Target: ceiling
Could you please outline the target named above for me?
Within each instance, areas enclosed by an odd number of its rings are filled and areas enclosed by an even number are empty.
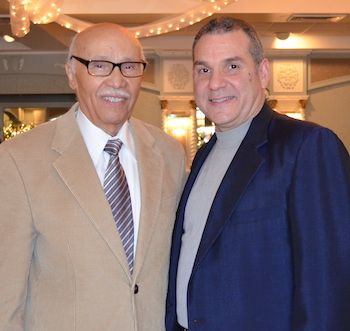
[[[230,15],[244,19],[253,24],[262,37],[272,37],[278,32],[288,32],[305,36],[310,35],[342,40],[341,44],[344,49],[350,50],[350,0],[334,0],[330,3],[323,0],[296,0],[292,1],[286,0],[280,0],[276,4],[276,0],[238,0],[237,2],[229,4],[220,15]],[[93,23],[108,21],[118,23],[128,27],[141,25],[165,18],[175,16],[187,11],[210,0],[148,0],[144,1],[136,0],[65,0],[62,10],[63,14],[82,20]],[[0,52],[5,51],[48,52],[65,51],[71,39],[75,32],[64,28],[55,22],[44,25],[37,25],[31,24],[31,30],[25,37],[16,39],[15,43],[6,43],[0,39]],[[7,0],[0,0],[0,34],[11,34],[9,23],[9,4]],[[181,36],[191,38],[205,20],[187,28],[152,38],[156,40]],[[308,15],[313,14],[311,18],[294,21],[290,21],[291,16],[298,14]],[[345,17],[336,23],[326,18],[333,14],[341,14]]]

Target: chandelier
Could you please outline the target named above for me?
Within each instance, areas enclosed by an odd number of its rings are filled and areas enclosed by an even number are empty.
[[[7,0],[9,3],[10,19],[12,34],[18,37],[24,37],[30,30],[30,22],[37,24],[45,24],[55,22],[68,29],[79,32],[94,23],[82,21],[66,15],[61,14],[61,10],[64,0]],[[209,0],[186,12],[171,18],[164,19],[147,24],[128,28],[134,33],[137,38],[155,36],[173,31],[177,31],[191,25],[195,24],[212,15],[219,12],[229,4],[238,0]]]

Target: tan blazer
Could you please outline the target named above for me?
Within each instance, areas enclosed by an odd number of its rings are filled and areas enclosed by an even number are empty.
[[[75,120],[76,104],[70,111],[55,121],[41,125],[30,132],[0,145],[0,327],[0,331],[135,331],[164,331],[165,302],[170,244],[176,208],[184,178],[185,159],[182,147],[159,129],[134,119],[130,121],[135,144],[141,183],[141,216],[133,277],[129,274],[126,257],[101,185]]]

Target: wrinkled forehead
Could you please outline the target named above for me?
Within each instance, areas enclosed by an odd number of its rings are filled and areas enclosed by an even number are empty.
[[[142,55],[141,47],[139,43],[128,31],[112,26],[103,26],[96,28],[84,31],[79,35],[77,37],[74,51],[84,58],[91,59],[97,56],[99,57],[117,60],[126,59],[140,59]]]

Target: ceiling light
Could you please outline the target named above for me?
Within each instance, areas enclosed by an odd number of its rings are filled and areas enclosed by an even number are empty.
[[[4,41],[8,42],[9,43],[14,42],[15,40],[12,36],[5,34],[3,36]]]
[[[292,15],[288,17],[287,21],[290,22],[312,22],[316,23],[329,22],[338,22],[346,17],[346,15],[342,14],[292,14]]]
[[[289,32],[276,32],[275,34],[276,38],[278,38],[280,40],[285,40],[289,38],[290,34]]]

